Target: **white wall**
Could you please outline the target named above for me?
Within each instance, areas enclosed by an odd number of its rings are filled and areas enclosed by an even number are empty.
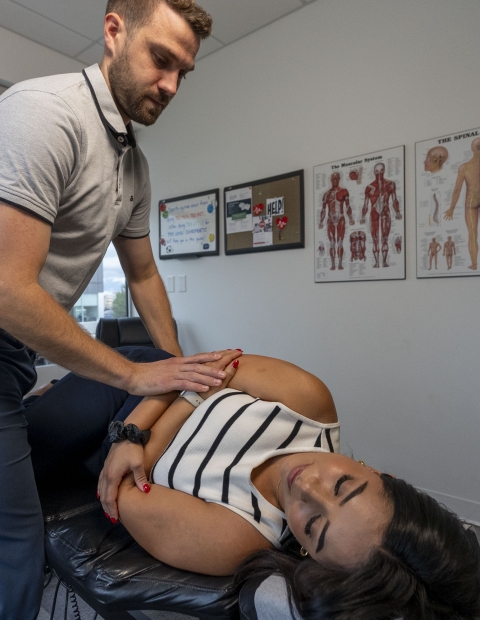
[[[81,71],[86,65],[1,27],[0,28],[0,79],[13,83],[32,78],[63,73]]]
[[[472,278],[417,280],[415,274],[414,142],[480,125],[480,82],[478,78],[478,31],[480,4],[475,0],[321,0],[202,60],[155,128],[143,131],[140,140],[151,166],[154,203],[160,198],[231,185],[303,168],[306,173],[306,249],[267,253],[158,262],[162,276],[187,274],[187,292],[170,294],[185,353],[228,347],[285,358],[322,377],[333,393],[343,426],[343,450],[427,489],[466,518],[480,522],[480,447],[479,400],[480,279]],[[406,144],[406,215],[407,281],[315,284],[313,270],[313,165],[394,146]],[[158,222],[156,206],[152,216],[152,239],[157,254]]]

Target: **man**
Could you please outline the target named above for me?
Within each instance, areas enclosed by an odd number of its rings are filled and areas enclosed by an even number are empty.
[[[452,240],[451,236],[448,236],[446,242],[444,243],[443,254],[446,258],[447,266],[447,270],[452,269],[453,255],[456,255],[456,249],[455,244]]]
[[[374,167],[375,180],[366,187],[365,192],[365,199],[361,217],[360,224],[364,224],[366,215],[370,204],[371,205],[370,226],[373,243],[373,252],[375,261],[374,268],[380,268],[379,259],[380,252],[379,235],[380,232],[381,240],[382,267],[388,267],[387,259],[388,253],[388,239],[391,226],[390,203],[391,200],[397,221],[402,219],[399,203],[396,193],[396,186],[395,182],[384,178],[385,166],[382,162]]]
[[[471,270],[477,270],[478,250],[478,226],[480,203],[480,138],[476,138],[472,143],[471,147],[473,156],[470,160],[459,167],[456,183],[453,192],[450,208],[445,213],[444,220],[453,220],[453,213],[459,199],[463,184],[464,182],[466,186],[465,205],[465,217],[468,233],[468,246],[471,262],[468,268]]]
[[[343,245],[343,241],[345,234],[345,227],[344,204],[349,219],[349,223],[352,227],[355,223],[352,217],[352,209],[349,200],[349,191],[339,186],[340,180],[340,173],[334,172],[331,176],[331,188],[324,195],[322,201],[322,207],[319,225],[319,229],[323,229],[325,216],[328,208],[327,225],[327,232],[330,243],[331,270],[336,270],[336,256],[338,256],[338,269],[343,270],[342,264],[344,252]]]
[[[438,254],[441,248],[441,244],[437,242],[435,237],[433,237],[428,249],[429,265],[428,270],[431,270],[433,261],[436,269],[437,269]]]
[[[176,93],[183,78],[192,70],[201,39],[210,35],[211,17],[192,0],[109,0],[104,26],[105,52],[102,63],[75,74],[48,77],[15,85],[0,98],[0,315],[0,619],[5,620],[35,620],[41,599],[43,576],[43,523],[32,471],[21,398],[36,381],[33,350],[79,374],[118,387],[138,396],[185,389],[204,392],[226,374],[202,364],[219,359],[220,354],[203,354],[187,358],[172,358],[150,364],[132,363],[87,335],[68,313],[85,288],[113,238],[134,302],[156,346],[181,355],[174,331],[168,299],[153,258],[149,237],[150,185],[146,160],[135,142],[130,119],[146,125],[154,123]]]

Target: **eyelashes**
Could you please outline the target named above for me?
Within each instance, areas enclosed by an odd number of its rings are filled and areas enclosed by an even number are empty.
[[[308,536],[312,535],[311,534],[311,528],[313,524],[321,515],[315,515],[309,519],[305,527],[305,534]]]
[[[337,496],[341,486],[343,483],[349,480],[353,480],[353,476],[346,474],[340,477],[337,482],[334,488],[334,495]]]

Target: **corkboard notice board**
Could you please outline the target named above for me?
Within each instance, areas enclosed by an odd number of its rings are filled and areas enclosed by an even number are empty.
[[[224,190],[225,234],[225,251],[226,255],[245,253],[300,248],[305,247],[304,215],[304,171],[300,170],[290,173],[229,187]]]

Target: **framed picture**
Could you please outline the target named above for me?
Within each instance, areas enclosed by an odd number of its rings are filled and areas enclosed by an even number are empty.
[[[416,222],[417,244],[417,278],[451,277],[480,275],[478,263],[478,213],[480,209],[480,129],[477,128],[416,143]]]
[[[304,217],[304,171],[300,170],[294,172],[229,187],[224,190],[225,232],[225,251],[226,255],[298,248],[305,248]]]
[[[219,188],[204,192],[166,199],[159,200],[159,259],[169,259],[196,256],[210,256],[219,254]]]
[[[405,152],[404,145],[320,165],[314,168],[314,228],[315,232],[314,255],[315,282],[382,280],[405,279],[405,207],[404,203],[405,189]]]

